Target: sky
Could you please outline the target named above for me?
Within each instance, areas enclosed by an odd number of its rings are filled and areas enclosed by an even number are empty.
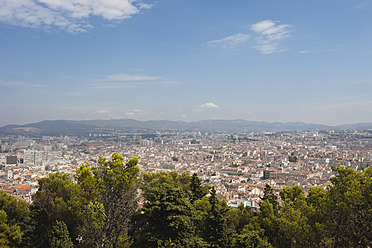
[[[23,124],[45,120],[79,120],[129,118],[140,120],[170,120],[193,121],[212,119],[242,119],[254,121],[283,122],[297,121],[331,125],[372,122],[372,0],[211,0],[0,0],[0,126],[11,124]]]

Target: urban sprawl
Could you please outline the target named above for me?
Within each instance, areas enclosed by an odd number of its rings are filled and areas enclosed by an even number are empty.
[[[115,151],[121,153],[126,161],[133,156],[138,156],[141,171],[149,172],[160,171],[175,171],[179,173],[197,173],[204,183],[214,186],[219,197],[226,200],[227,204],[233,207],[243,204],[248,207],[257,208],[265,186],[269,184],[277,195],[283,187],[297,185],[303,188],[305,192],[312,186],[325,187],[330,183],[330,178],[335,175],[335,170],[338,165],[348,166],[360,171],[372,164],[372,131],[314,131],[284,132],[266,132],[242,134],[191,132],[149,132],[144,131],[116,132],[112,131],[85,135],[53,136],[39,136],[31,133],[27,135],[0,135],[0,185],[3,190],[17,197],[32,203],[32,194],[38,190],[38,178],[46,177],[51,173],[57,172],[70,174],[72,178],[79,166],[84,163],[96,165],[99,155],[109,158]]]

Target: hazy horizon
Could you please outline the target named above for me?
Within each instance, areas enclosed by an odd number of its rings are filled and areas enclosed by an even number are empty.
[[[285,122],[277,121],[262,121],[258,120],[238,119],[205,119],[188,121],[182,120],[176,120],[158,119],[140,120],[132,118],[123,117],[121,118],[112,118],[90,119],[74,119],[76,120],[68,119],[49,119],[32,122],[22,123],[11,123],[3,125],[0,125],[0,127],[11,125],[20,125],[20,126],[24,125],[37,123],[45,121],[77,121],[77,122],[82,121],[86,121],[107,120],[125,120],[125,119],[129,120],[140,121],[140,122],[145,121],[143,122],[150,121],[159,121],[184,122],[188,123],[204,121],[234,121],[239,120],[257,122],[278,123],[301,123],[318,125],[335,126],[347,125],[362,124],[372,124],[372,122],[349,123],[333,124],[315,123],[296,121]]]
[[[299,122],[329,125],[338,125],[358,123],[372,123],[372,11],[372,1],[366,0],[344,1],[306,1],[290,0],[282,2],[272,0],[264,1],[253,1],[239,0],[233,2],[223,1],[139,0],[135,1],[123,0],[90,0],[43,1],[29,0],[0,0],[0,125],[33,123],[45,120],[85,120],[126,118],[140,120],[150,120],[195,121],[213,119],[277,122]]]

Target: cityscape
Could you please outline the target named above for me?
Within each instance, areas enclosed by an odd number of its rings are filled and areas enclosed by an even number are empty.
[[[249,247],[264,248],[372,248],[372,0],[253,1],[169,0],[0,0],[0,246],[12,248],[107,248],[245,248]]]
[[[140,131],[91,133],[84,135],[63,136],[11,135],[2,135],[0,144],[1,188],[10,194],[32,203],[32,196],[38,189],[38,179],[55,172],[68,173],[72,179],[77,169],[82,163],[97,164],[98,156],[109,157],[115,152],[120,152],[126,161],[135,155],[139,160],[139,166],[142,172],[173,171],[180,173],[197,173],[203,183],[215,186],[218,197],[225,200],[231,206],[236,207],[241,204],[254,208],[258,207],[266,184],[270,184],[276,194],[286,186],[300,186],[305,192],[313,186],[326,188],[335,173],[335,168],[339,165],[351,167],[355,170],[362,170],[372,164],[372,131],[343,131],[328,130],[324,131],[291,131],[236,133],[212,132]]]

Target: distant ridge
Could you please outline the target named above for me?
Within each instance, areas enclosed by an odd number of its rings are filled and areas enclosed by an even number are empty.
[[[234,120],[205,120],[193,122],[178,121],[158,120],[140,121],[132,119],[113,119],[109,120],[85,120],[81,121],[65,120],[47,120],[39,122],[22,125],[7,125],[0,128],[0,133],[5,134],[37,133],[45,135],[72,134],[83,134],[101,131],[112,131],[116,130],[127,131],[201,131],[213,132],[215,131],[230,132],[258,132],[267,131],[271,132],[278,131],[300,131],[323,130],[372,130],[372,123],[362,123],[332,126],[319,124],[313,124],[301,122],[276,122],[250,121],[238,119]]]

